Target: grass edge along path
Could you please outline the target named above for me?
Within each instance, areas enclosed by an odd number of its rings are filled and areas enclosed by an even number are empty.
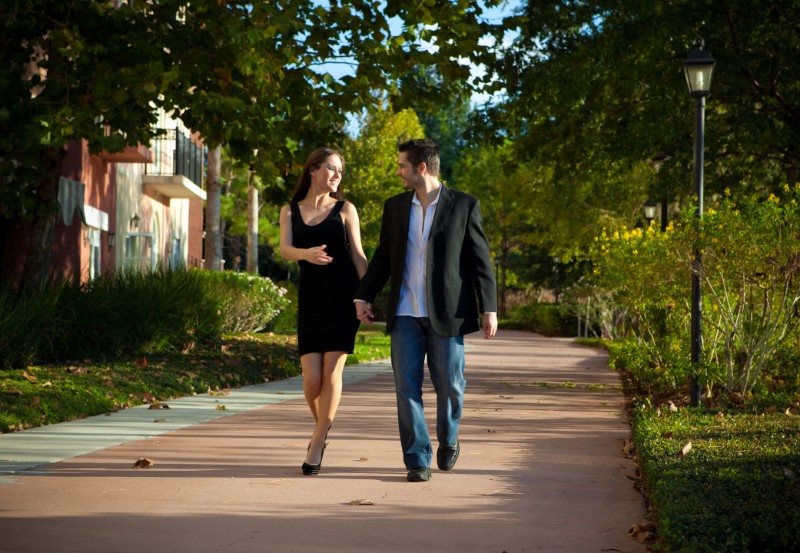
[[[88,360],[62,365],[45,365],[0,371],[0,432],[10,432],[112,412],[138,405],[163,402],[176,398],[289,378],[301,374],[296,347],[296,336],[270,333],[228,335],[219,343],[198,347],[189,351],[136,357],[108,362]],[[389,357],[389,337],[384,335],[382,325],[359,331],[354,353],[348,356],[347,365]]]

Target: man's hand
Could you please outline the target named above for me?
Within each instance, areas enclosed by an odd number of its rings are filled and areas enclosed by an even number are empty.
[[[490,339],[496,334],[497,328],[497,317],[496,313],[484,313],[482,321],[482,328],[486,339]]]
[[[356,311],[356,315],[359,320],[371,326],[373,323],[374,314],[372,310],[372,304],[365,301],[355,300]]]

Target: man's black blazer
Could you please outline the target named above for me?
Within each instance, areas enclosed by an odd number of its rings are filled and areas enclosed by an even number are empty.
[[[497,312],[497,291],[487,238],[482,228],[482,218],[478,199],[442,186],[428,242],[426,291],[429,316],[433,330],[442,336],[458,336],[480,330],[479,313]],[[387,310],[387,334],[390,330],[398,305],[405,260],[410,212],[414,191],[408,191],[385,201],[379,243],[356,293],[355,298],[373,302],[389,279],[391,283]]]

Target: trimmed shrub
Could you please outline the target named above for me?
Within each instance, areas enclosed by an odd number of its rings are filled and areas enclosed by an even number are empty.
[[[215,341],[227,333],[254,331],[265,327],[288,303],[284,290],[268,279],[232,272],[220,273],[198,270],[148,273],[124,272],[99,277],[84,288],[69,284],[51,284],[33,293],[24,292],[20,296],[8,289],[0,290],[0,367],[6,368],[42,362],[87,358],[107,358],[126,354],[179,351],[198,341]]]
[[[549,336],[573,336],[575,332],[575,321],[570,315],[566,314],[559,304],[534,302],[517,306],[509,310],[508,319],[503,323],[504,328],[526,330]]]

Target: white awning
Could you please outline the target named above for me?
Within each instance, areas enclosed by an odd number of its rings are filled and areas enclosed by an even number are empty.
[[[99,229],[103,231],[108,231],[108,220],[109,218],[107,213],[89,205],[84,204],[83,208],[84,214],[84,221],[87,226]]]

